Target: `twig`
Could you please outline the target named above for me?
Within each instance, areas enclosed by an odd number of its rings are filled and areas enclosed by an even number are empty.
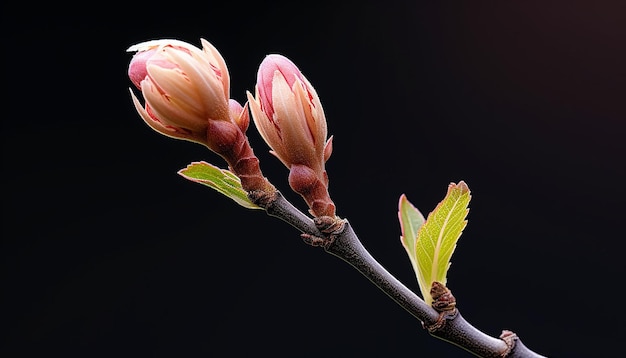
[[[417,318],[432,336],[449,342],[479,357],[508,357],[512,358],[543,357],[527,348],[512,331],[504,331],[499,338],[492,337],[482,332],[467,322],[455,308],[453,313],[439,312],[425,303],[422,299],[393,276],[367,251],[346,219],[340,228],[330,233],[320,230],[321,225],[325,224],[323,220],[317,222],[305,215],[277,192],[274,198],[264,205],[267,214],[278,218],[288,223],[300,231],[305,241],[316,246],[321,246],[329,253],[345,261],[360,272],[403,308]]]

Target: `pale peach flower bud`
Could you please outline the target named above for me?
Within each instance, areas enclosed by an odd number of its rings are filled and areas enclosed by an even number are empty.
[[[312,85],[303,75],[294,63],[282,55],[273,54],[265,57],[258,70],[255,97],[247,93],[251,113],[255,124],[264,139],[271,148],[271,152],[290,169],[289,181],[292,188],[304,197],[315,216],[334,216],[335,208],[327,194],[328,180],[324,164],[332,152],[332,137],[327,140],[327,127],[325,115],[318,96]]]
[[[196,142],[204,145],[224,158],[228,163],[230,168],[241,180],[242,187],[249,192],[263,193],[270,196],[275,193],[275,189],[262,174],[258,162],[245,134],[249,124],[248,104],[242,105],[229,97],[230,85],[229,73],[224,60],[215,47],[205,40],[201,39],[202,49],[178,40],[154,40],[131,46],[128,51],[137,51],[129,65],[128,74],[131,81],[141,92],[145,101],[144,106],[131,90],[132,99],[137,110],[145,122],[153,129],[167,136]]]
[[[193,141],[207,145],[211,140],[211,133],[207,132],[209,120],[231,121],[229,106],[229,74],[223,58],[210,43],[202,39],[202,49],[178,40],[157,40],[145,42],[132,46],[127,51],[137,51],[130,63],[128,73],[130,80],[143,94],[145,104],[143,106],[131,90],[131,95],[136,108],[143,119],[150,127],[163,134],[171,137]]]

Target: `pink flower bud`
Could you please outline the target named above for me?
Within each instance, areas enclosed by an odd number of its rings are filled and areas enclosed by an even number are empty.
[[[262,62],[259,68],[257,77],[256,98],[247,93],[254,122],[262,136],[277,157],[288,167],[294,164],[302,164],[311,168],[320,175],[324,172],[324,164],[330,155],[330,150],[325,151],[327,143],[327,129],[325,115],[318,96],[311,84],[302,74],[293,62],[281,55],[268,55]]]
[[[131,95],[137,111],[148,125],[157,131],[168,136],[209,145],[211,133],[207,132],[209,120],[231,121],[229,106],[229,74],[223,58],[211,44],[202,38],[202,49],[178,40],[161,40],[149,41],[132,46],[127,50],[137,52],[131,60],[128,71],[128,75],[131,81],[143,94],[145,104],[143,106],[131,90]]]
[[[297,168],[298,173],[307,173],[305,178],[300,174],[293,173],[291,181],[293,191],[299,192],[308,202],[314,215],[334,216],[334,207],[326,190],[323,196],[320,185],[327,190],[328,181],[324,164],[330,156],[332,149],[332,138],[327,140],[327,125],[323,109],[318,96],[313,87],[293,62],[281,55],[267,55],[260,65],[257,76],[256,98],[247,92],[251,113],[255,124],[265,141],[272,148],[271,152],[293,172]],[[324,210],[315,210],[311,204],[316,203],[314,208],[322,208],[321,202],[327,203]],[[309,168],[303,172],[302,167]]]

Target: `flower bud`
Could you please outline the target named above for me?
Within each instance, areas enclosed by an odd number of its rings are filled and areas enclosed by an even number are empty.
[[[205,40],[201,39],[202,49],[178,40],[160,40],[150,41],[131,46],[128,51],[137,51],[129,64],[128,75],[131,81],[142,93],[145,101],[143,106],[131,89],[131,97],[136,108],[143,120],[153,129],[167,136],[203,144],[226,160],[231,170],[240,178],[243,189],[249,192],[264,193],[271,196],[275,193],[275,189],[262,174],[256,157],[245,134],[249,124],[248,103],[243,106],[233,99],[229,99],[230,83],[229,73],[224,60],[215,47]]]
[[[128,71],[128,75],[131,81],[142,93],[145,100],[145,107],[141,105],[138,99],[131,91],[131,95],[136,108],[143,119],[150,127],[163,134],[172,137],[210,145],[211,135],[207,130],[209,120],[230,121],[229,98],[229,74],[223,59],[217,50],[206,40],[202,39],[202,50],[190,44],[176,40],[161,40],[149,41],[132,46],[127,50],[137,52],[131,60]]]
[[[290,184],[293,190],[301,194],[306,200],[314,216],[334,216],[335,208],[327,193],[328,181],[325,165],[332,151],[332,137],[327,140],[327,127],[324,112],[318,96],[313,87],[293,62],[281,55],[273,54],[265,57],[258,70],[255,98],[249,92],[247,94],[254,123],[275,156],[292,171],[298,171],[290,174]],[[303,171],[303,167],[309,168]]]

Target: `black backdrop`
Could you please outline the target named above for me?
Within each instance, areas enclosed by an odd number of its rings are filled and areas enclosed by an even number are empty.
[[[135,113],[128,92],[126,47],[151,38],[175,38],[199,45],[200,37],[212,42],[226,59],[232,78],[232,98],[245,102],[245,90],[253,90],[257,67],[267,53],[282,53],[295,62],[319,92],[336,146],[328,165],[331,192],[340,216],[348,218],[365,245],[378,260],[412,290],[418,287],[399,239],[397,200],[403,193],[426,214],[443,198],[448,183],[465,179],[473,193],[468,225],[453,256],[447,281],[465,318],[494,337],[504,329],[514,330],[534,351],[554,357],[607,356],[618,348],[622,334],[619,290],[625,269],[622,256],[626,136],[625,8],[619,1],[520,1],[492,2],[338,1],[329,3],[263,2],[108,4],[86,3],[2,6],[4,60],[2,293],[5,357],[63,356],[68,357],[220,357],[266,355],[278,357],[349,356],[470,356],[463,350],[429,336],[417,321],[343,261],[302,243],[296,230],[262,212],[243,209],[217,193],[179,177],[175,172],[192,161],[205,160],[224,166],[218,157],[200,146],[163,137],[149,129]],[[287,189],[286,170],[268,151],[252,124],[248,134],[265,174],[301,209],[304,203]]]

